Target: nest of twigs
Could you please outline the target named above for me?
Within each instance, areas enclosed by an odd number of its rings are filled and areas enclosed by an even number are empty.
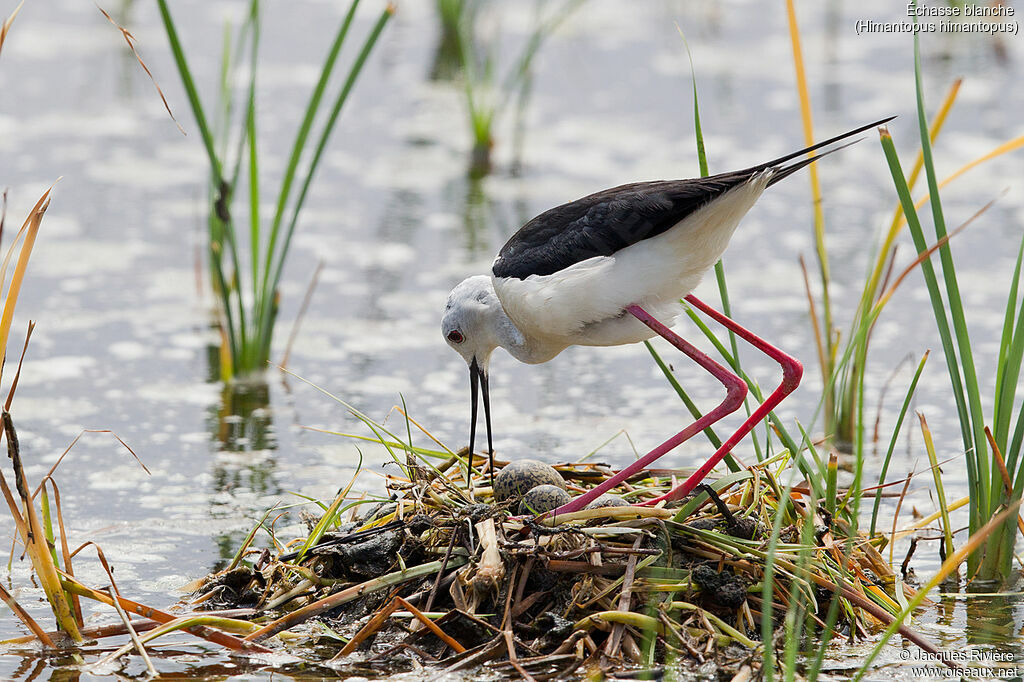
[[[557,517],[519,516],[515,501],[494,502],[489,476],[475,472],[469,488],[454,458],[437,470],[408,465],[403,476],[388,478],[389,501],[353,506],[342,516],[344,493],[304,538],[273,558],[264,550],[251,568],[240,565],[206,579],[195,600],[208,608],[244,608],[262,627],[245,638],[256,642],[314,620],[347,641],[330,663],[373,674],[422,665],[451,670],[483,665],[514,675],[543,679],[600,671],[653,670],[670,663],[717,664],[720,676],[757,671],[767,648],[761,640],[766,570],[771,562],[771,621],[778,623],[797,600],[805,606],[801,618],[824,622],[831,599],[841,599],[836,630],[854,637],[899,611],[889,566],[863,536],[850,538],[822,507],[811,509],[799,487],[783,495],[770,465],[760,465],[722,478],[669,506],[634,506],[670,489],[673,472],[646,471],[612,491],[635,505],[589,509]],[[557,465],[570,493],[580,493],[613,475],[602,464]],[[307,625],[298,631],[311,638],[315,631]],[[775,518],[784,520],[772,538]]]

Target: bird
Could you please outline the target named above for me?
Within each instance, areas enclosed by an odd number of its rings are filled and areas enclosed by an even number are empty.
[[[576,511],[741,406],[748,387],[743,380],[687,342],[669,328],[688,303],[780,363],[783,375],[780,385],[689,479],[650,503],[681,498],[693,490],[724,456],[799,384],[802,373],[801,363],[692,295],[704,274],[720,259],[740,221],[767,188],[817,160],[860,140],[850,141],[817,154],[810,154],[891,120],[891,116],[746,169],[693,179],[637,182],[606,189],[543,212],[525,224],[500,248],[489,275],[471,275],[449,293],[440,327],[446,343],[463,357],[470,369],[471,405],[467,485],[470,480],[477,424],[478,388],[484,405],[490,474],[494,471],[489,392],[489,361],[498,346],[523,363],[534,364],[548,362],[571,345],[608,346],[636,343],[659,335],[704,368],[726,388],[726,398],[714,409],[607,480],[552,512],[556,515]]]

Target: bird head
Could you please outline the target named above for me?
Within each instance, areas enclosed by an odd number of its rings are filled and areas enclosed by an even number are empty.
[[[470,373],[471,405],[470,458],[474,449],[478,398],[478,386],[483,398],[489,452],[493,455],[488,384],[488,369],[490,356],[495,348],[500,344],[499,331],[507,318],[493,288],[490,277],[480,275],[468,278],[454,288],[448,298],[442,322],[442,333],[448,345],[458,352],[468,364]]]
[[[442,321],[442,333],[448,345],[461,355],[470,366],[476,363],[482,376],[486,376],[490,357],[494,349],[501,344],[498,335],[498,328],[505,314],[493,288],[490,277],[479,275],[468,278],[455,287],[449,295]]]

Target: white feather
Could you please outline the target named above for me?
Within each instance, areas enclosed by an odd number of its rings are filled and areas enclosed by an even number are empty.
[[[626,247],[612,255],[591,258],[549,275],[533,275],[525,279],[493,278],[494,289],[507,315],[537,349],[537,355],[549,359],[569,345],[615,345],[632,343],[652,337],[655,333],[624,310],[631,304],[639,305],[668,326],[682,310],[679,299],[689,294],[699,283],[704,272],[711,268],[724,252],[740,220],[750,209],[767,186],[772,171],[764,171],[713,201],[661,234]]]

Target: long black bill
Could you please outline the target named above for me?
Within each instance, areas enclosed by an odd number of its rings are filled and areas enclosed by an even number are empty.
[[[470,375],[471,399],[471,425],[467,474],[467,487],[471,486],[471,477],[478,409],[478,383],[483,399],[489,458],[489,468],[492,486],[493,486],[493,449],[489,397],[488,376],[480,367],[475,357],[469,365]]]

